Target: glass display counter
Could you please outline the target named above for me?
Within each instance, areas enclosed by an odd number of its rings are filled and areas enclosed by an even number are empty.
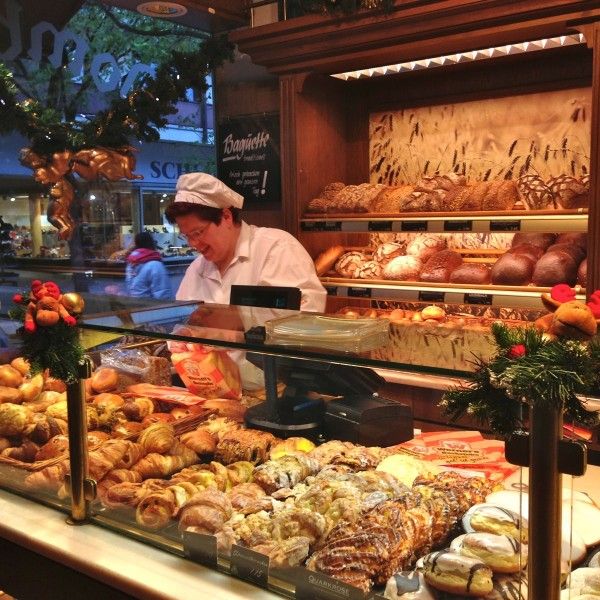
[[[501,479],[517,469],[505,463],[502,442],[480,438],[475,443],[449,434],[445,451],[459,452],[471,447],[469,472],[460,470],[468,460],[456,460],[451,471],[417,459],[433,438],[413,437],[412,415],[406,406],[377,395],[383,381],[379,369],[424,378],[442,376],[456,381],[468,375],[467,361],[451,363],[478,344],[492,345],[485,328],[428,323],[416,331],[379,318],[375,333],[367,320],[338,318],[331,330],[330,318],[307,317],[296,311],[190,303],[161,304],[117,297],[87,297],[87,312],[80,324],[81,338],[91,360],[91,377],[69,386],[68,403],[59,386],[21,404],[29,418],[36,401],[49,403],[21,431],[3,435],[12,448],[36,430],[38,450],[31,461],[4,458],[0,465],[2,501],[16,494],[75,515],[69,495],[81,483],[81,511],[74,520],[87,521],[135,541],[246,580],[278,594],[296,598],[383,597],[389,577],[429,551],[443,547],[469,506],[482,502],[499,484],[486,463],[497,451],[496,475],[504,467]],[[67,419],[73,436],[72,406],[79,401],[88,455],[79,462],[85,481],[76,482],[65,453],[66,430],[42,442],[42,422],[60,427]],[[366,541],[375,526],[373,507],[390,507],[399,520],[392,527],[390,512],[384,509],[376,526],[402,532],[416,518],[427,518],[412,538]],[[63,449],[46,458],[38,453],[58,437]],[[429,351],[435,340],[439,357],[448,349],[448,362],[436,366]],[[574,565],[589,557],[598,540],[588,539]],[[343,576],[337,577],[335,569],[338,542],[343,549]],[[332,344],[327,335],[353,338],[353,344]],[[391,458],[402,467],[378,468]],[[352,559],[361,565],[354,580]],[[446,508],[455,502],[456,510],[450,518]],[[423,344],[427,345],[411,350],[411,342]],[[283,338],[277,325],[286,324]],[[290,342],[290,330],[298,343]]]

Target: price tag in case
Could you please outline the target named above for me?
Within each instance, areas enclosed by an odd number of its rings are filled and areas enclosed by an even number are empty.
[[[183,532],[183,546],[186,557],[195,562],[215,568],[218,566],[217,542],[216,537],[212,535],[202,534],[186,531]]]
[[[420,290],[418,296],[418,300],[424,302],[432,302],[443,303],[445,300],[445,292],[430,291],[426,291]]]
[[[264,587],[267,587],[269,572],[269,557],[241,546],[233,544],[231,552],[230,573],[235,576],[246,580]]]
[[[459,221],[444,221],[444,232],[467,232],[472,231],[472,220]]]
[[[401,221],[401,231],[406,232],[424,232],[428,230],[428,221]]]
[[[371,298],[371,288],[355,287],[348,287],[348,297]]]
[[[489,227],[490,231],[495,232],[512,232],[521,230],[521,220],[508,220],[504,221],[500,220],[491,220]]]
[[[392,232],[392,221],[368,221],[368,230],[375,232]]]
[[[491,294],[473,293],[466,293],[464,296],[464,302],[468,304],[487,305],[492,305],[493,301],[493,297]]]
[[[320,600],[365,600],[365,595],[361,590],[357,588],[323,574],[305,569],[298,569],[294,575],[294,579],[296,586],[295,596],[296,600],[314,600],[318,598]]]

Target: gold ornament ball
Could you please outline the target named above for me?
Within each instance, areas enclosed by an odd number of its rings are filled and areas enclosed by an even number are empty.
[[[62,295],[62,300],[60,300],[70,314],[78,315],[82,313],[84,309],[85,304],[83,299],[78,293],[70,292]]]

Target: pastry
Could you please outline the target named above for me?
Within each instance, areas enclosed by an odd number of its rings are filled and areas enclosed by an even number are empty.
[[[454,539],[450,545],[451,550],[460,554],[481,560],[496,573],[516,573],[524,569],[527,563],[527,546],[520,543],[517,539],[510,536],[484,532],[475,532],[461,535]]]
[[[267,459],[271,446],[276,442],[277,438],[270,433],[257,430],[247,429],[241,429],[226,433],[218,442],[215,454],[215,460],[220,462],[226,465],[238,461],[247,461],[254,464],[259,464]]]
[[[132,470],[137,472],[141,475],[142,479],[159,478],[165,478],[180,470],[197,462],[198,457],[193,451],[189,450],[189,453],[174,455],[164,455],[156,453],[149,453],[132,466]]]
[[[304,454],[285,455],[277,459],[267,461],[255,469],[253,475],[253,480],[264,489],[266,493],[270,494],[279,489],[284,488],[292,488],[297,484],[305,480],[308,476],[316,474],[320,468],[320,464],[316,459]]]
[[[6,448],[1,451],[2,456],[23,462],[31,463],[36,460],[36,455],[39,450],[39,446],[29,439],[25,439],[21,445]]]
[[[41,392],[44,386],[44,379],[43,374],[39,373],[31,378],[25,379],[18,389],[22,396],[22,400],[27,402],[34,401]]]
[[[150,398],[142,397],[139,397],[132,399],[125,402],[122,407],[123,412],[129,421],[142,421],[147,416],[151,414],[155,411],[155,403]]]
[[[453,270],[462,264],[462,258],[460,254],[451,250],[446,249],[433,254],[424,264],[420,272],[419,277],[421,281],[436,283],[447,283]]]
[[[446,313],[444,309],[440,306],[435,305],[431,305],[422,309],[420,313],[423,320],[428,320],[443,321],[446,317]]]
[[[395,280],[406,280],[417,281],[422,267],[422,261],[414,256],[398,256],[385,265],[382,275],[384,279]]]
[[[455,594],[462,594],[470,596],[484,596],[492,591],[493,587],[492,577],[493,573],[482,561],[445,550],[429,553],[424,559],[423,566],[424,579],[431,585],[439,590]]]
[[[364,253],[356,251],[351,251],[343,254],[335,263],[335,271],[343,277],[352,278],[356,278],[356,272],[364,263],[367,259],[367,257]]]
[[[24,401],[23,395],[21,390],[17,388],[0,385],[0,403],[6,403],[19,404]]]
[[[157,422],[150,425],[142,431],[137,440],[143,447],[147,453],[163,453],[168,451],[174,443],[175,437],[173,426],[168,423],[161,422]]]
[[[452,283],[471,284],[478,285],[486,285],[490,283],[491,275],[491,271],[488,265],[477,263],[462,263],[450,273],[449,282]]]
[[[120,461],[115,466],[116,469],[129,469],[147,454],[144,448],[141,444],[126,440],[125,445],[126,449],[124,454]]]
[[[0,406],[0,436],[17,436],[23,433],[28,427],[32,421],[33,417],[33,413],[25,406],[11,403],[2,403]]]
[[[205,429],[196,429],[196,430],[180,435],[180,441],[195,452],[200,456],[213,455],[216,449],[217,439],[210,432]]]
[[[67,453],[69,448],[69,444],[68,435],[56,435],[43,445],[37,452],[35,458],[36,461],[42,461],[61,456]]]
[[[205,400],[200,408],[200,410],[210,411],[216,415],[230,419],[241,423],[244,421],[244,417],[246,410],[246,406],[236,399],[224,398],[210,398]]]
[[[28,360],[23,357],[16,357],[10,362],[10,366],[20,372],[22,376],[28,376],[30,373],[30,364]]]
[[[115,369],[107,367],[101,367],[92,373],[91,382],[91,387],[95,393],[107,392],[116,388],[118,383],[118,374]]]
[[[528,583],[525,574],[505,575],[501,575],[495,574],[493,580],[493,588],[492,592],[484,597],[485,600],[528,600]]]
[[[522,254],[514,254],[506,253],[497,260],[492,267],[491,272],[491,282],[496,285],[509,285],[513,286],[524,285],[528,285],[531,281],[535,263],[529,256]]]
[[[507,535],[516,539],[521,539],[522,543],[527,543],[528,535],[527,521],[523,519],[516,513],[511,510],[493,504],[483,503],[479,503],[472,506],[465,514],[462,519],[463,527],[467,533],[474,532],[486,532],[501,535]]]
[[[302,437],[294,437],[294,436],[278,442],[271,446],[269,457],[270,460],[275,460],[289,454],[293,454],[297,452],[308,453],[315,449],[315,444],[309,439]]]
[[[344,247],[340,245],[336,245],[325,250],[320,254],[319,254],[315,260],[315,270],[319,276],[323,275],[332,269],[337,261],[344,252]]]

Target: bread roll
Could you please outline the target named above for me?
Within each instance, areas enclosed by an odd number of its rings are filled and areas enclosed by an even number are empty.
[[[556,234],[550,233],[530,233],[518,232],[513,237],[511,246],[514,247],[520,244],[531,244],[539,247],[545,250],[556,241]]]
[[[514,254],[506,253],[499,258],[493,266],[491,270],[491,280],[494,285],[528,285],[531,281],[535,263],[531,258],[523,254]]]
[[[426,282],[447,283],[453,270],[462,264],[462,259],[461,255],[454,251],[450,250],[443,250],[431,256],[424,265],[420,273],[420,280]]]
[[[587,258],[580,263],[577,274],[577,283],[583,287],[587,287]]]
[[[425,263],[431,256],[440,251],[446,249],[447,243],[444,237],[434,235],[424,234],[416,237],[409,243],[406,249],[406,254],[414,257]]]
[[[571,255],[563,251],[556,250],[552,252],[544,254],[539,260],[536,265],[532,277],[532,281],[536,286],[549,287],[562,283],[565,283],[571,286],[575,285],[577,277],[577,264]]]
[[[476,263],[463,263],[451,272],[449,280],[450,283],[456,283],[480,285],[485,285],[490,283],[491,273],[491,268],[487,265]]]
[[[384,267],[383,274],[384,279],[395,280],[409,280],[414,281],[418,280],[420,271],[422,267],[422,261],[413,256],[400,256],[393,259]]]
[[[334,265],[339,258],[344,252],[344,246],[337,245],[329,248],[320,253],[315,260],[315,270],[319,276],[323,275],[333,268]]]

